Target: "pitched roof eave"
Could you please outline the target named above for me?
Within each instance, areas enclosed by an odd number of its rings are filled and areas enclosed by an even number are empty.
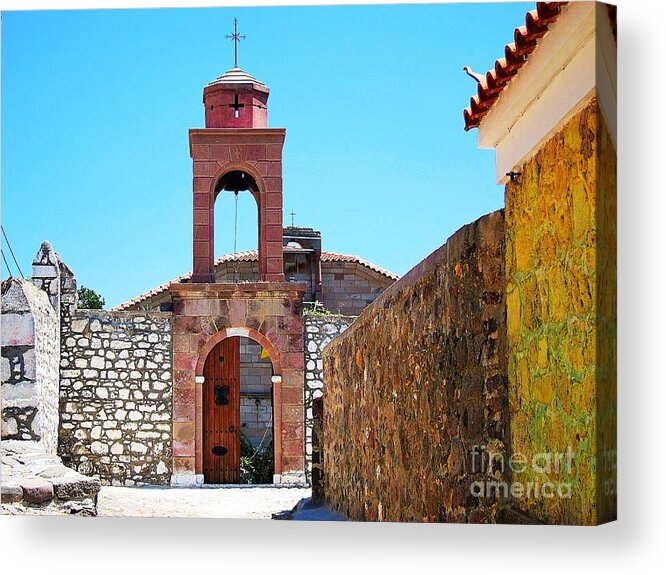
[[[188,282],[191,278],[191,272],[182,275],[123,303],[111,308],[111,311],[123,311],[140,304],[150,299],[166,292],[172,284]],[[399,276],[368,261],[356,256],[323,251],[321,257],[321,262],[344,262],[355,263],[395,281]],[[238,252],[234,258],[234,254],[226,254],[216,259],[214,265],[216,269],[224,263],[233,261],[250,262],[258,261],[258,250],[249,250],[242,252]],[[289,249],[284,251],[288,253]]]
[[[496,60],[494,67],[486,73],[485,79],[477,84],[477,93],[470,98],[470,104],[463,112],[465,131],[477,128],[498,99],[502,92],[526,62],[529,56],[535,49],[539,40],[546,34],[550,25],[558,19],[561,13],[561,8],[569,2],[537,2],[535,9],[527,12],[524,25],[514,28],[514,41],[506,45],[504,49],[504,56]]]

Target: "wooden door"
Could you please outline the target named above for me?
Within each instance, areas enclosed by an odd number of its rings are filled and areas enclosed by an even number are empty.
[[[240,483],[240,337],[232,337],[223,340],[214,347],[207,357],[204,370],[203,399],[203,448],[204,482],[210,484]]]

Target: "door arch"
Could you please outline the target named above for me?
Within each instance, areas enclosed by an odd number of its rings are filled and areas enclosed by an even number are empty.
[[[240,404],[241,397],[240,352],[241,337],[259,344],[268,354],[272,371],[271,383],[272,425],[274,463],[274,473],[280,475],[282,467],[281,461],[282,429],[281,404],[282,387],[281,366],[276,350],[265,336],[250,328],[227,328],[211,336],[202,348],[196,368],[196,374],[200,387],[200,413],[196,420],[196,440],[200,448],[195,449],[197,473],[202,474],[205,484],[240,483],[240,445],[241,427]]]

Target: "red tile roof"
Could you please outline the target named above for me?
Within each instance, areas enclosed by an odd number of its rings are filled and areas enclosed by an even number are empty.
[[[546,34],[550,25],[558,19],[562,7],[568,2],[536,2],[536,8],[526,14],[526,24],[514,29],[514,42],[505,45],[504,56],[496,61],[494,68],[487,72],[484,80],[478,83],[477,94],[470,99],[470,106],[464,110],[465,131],[478,127],[481,121],[489,111],[504,89],[525,63],[536,47],[538,40]]]
[[[170,285],[178,283],[185,283],[189,282],[192,274],[190,273],[184,274],[134,298],[111,308],[112,311],[122,311],[132,307],[167,291]],[[397,280],[399,276],[374,264],[356,256],[352,255],[339,254],[331,252],[322,251],[321,256],[321,262],[346,262],[357,263],[393,280]],[[234,261],[249,262],[258,261],[258,250],[247,250],[249,251],[237,252],[235,259],[233,254],[226,254],[215,260],[215,268],[224,263]],[[287,246],[284,251],[290,251]]]

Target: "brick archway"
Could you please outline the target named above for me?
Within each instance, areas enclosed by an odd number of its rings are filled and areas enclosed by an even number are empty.
[[[229,327],[216,332],[208,338],[200,350],[195,371],[195,376],[198,383],[203,383],[204,367],[208,356],[218,343],[232,337],[246,337],[261,345],[268,353],[272,364],[274,377],[272,381],[273,387],[273,438],[274,460],[274,473],[279,476],[282,472],[282,368],[279,353],[267,337],[255,329],[247,327]],[[197,447],[195,451],[195,466],[197,474],[201,475],[203,470],[203,412],[205,408],[201,391],[201,386],[197,386],[195,429],[195,439]]]
[[[303,392],[304,370],[302,301],[306,288],[306,284],[258,282],[254,283],[180,283],[169,286],[173,304],[174,371],[173,474],[172,481],[176,484],[191,484],[203,480],[203,375],[206,358],[215,346],[226,338],[236,336],[247,337],[263,346],[270,357],[276,379],[273,386],[275,471],[279,481],[292,481],[304,476],[305,455],[304,400]]]
[[[266,189],[264,180],[252,165],[246,162],[232,162],[219,167],[210,179],[208,205],[207,230],[200,226],[199,236],[207,238],[208,246],[206,258],[209,267],[213,271],[215,252],[215,215],[217,199],[220,194],[230,192],[224,189],[224,179],[238,173],[248,177],[248,189],[240,191],[242,193],[249,192],[255,200],[257,211],[257,244],[260,276],[265,267],[266,251],[264,212],[263,207],[265,203]],[[199,266],[204,265],[200,262]]]
[[[212,349],[221,341],[230,337],[246,337],[260,344],[268,353],[273,365],[274,375],[281,375],[282,371],[279,354],[268,338],[253,328],[245,327],[229,327],[221,330],[210,336],[201,349],[195,372],[195,376],[202,376],[206,358]]]
[[[228,174],[235,171],[243,172],[251,176],[257,186],[258,190],[248,190],[252,195],[257,203],[258,210],[261,211],[262,199],[265,195],[266,186],[263,178],[252,165],[246,162],[232,162],[220,167],[213,175],[210,181],[211,205],[214,205],[217,195],[222,191],[216,189],[221,180]]]

